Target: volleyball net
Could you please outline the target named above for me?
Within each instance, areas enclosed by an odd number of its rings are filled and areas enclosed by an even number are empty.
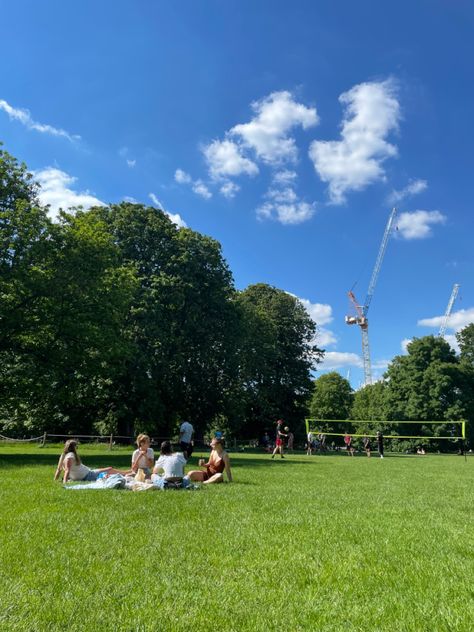
[[[314,435],[323,434],[327,436],[342,437],[349,433],[352,437],[364,437],[375,438],[378,431],[382,432],[385,439],[416,440],[466,440],[466,420],[452,421],[439,421],[403,420],[399,421],[355,420],[335,420],[308,418],[305,420],[307,436],[310,433]],[[411,428],[415,434],[408,434]]]

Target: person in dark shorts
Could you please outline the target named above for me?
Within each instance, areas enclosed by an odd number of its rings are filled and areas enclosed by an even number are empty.
[[[366,453],[368,458],[370,458],[371,454],[371,442],[369,437],[367,436],[366,435],[363,439],[363,446]]]
[[[377,431],[377,445],[379,454],[382,459],[384,458],[384,439],[383,435],[381,431]]]
[[[280,453],[281,458],[285,458],[283,454],[284,439],[288,436],[282,431],[283,427],[283,420],[277,420],[276,436],[275,447],[271,458],[274,458],[275,454]]]
[[[194,446],[193,441],[194,429],[191,423],[187,421],[183,421],[180,427],[180,434],[179,438],[180,444],[181,449],[186,459],[190,458],[192,454]]]
[[[354,448],[352,444],[352,436],[346,432],[344,436],[344,441],[346,448],[346,449],[348,456],[354,456]]]

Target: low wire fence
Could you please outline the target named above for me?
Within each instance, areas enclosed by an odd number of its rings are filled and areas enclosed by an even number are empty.
[[[10,437],[0,434],[0,444],[11,444],[15,443],[26,444],[37,444],[42,448],[48,443],[62,443],[69,439],[77,440],[81,443],[100,444],[106,445],[110,451],[119,446],[135,445],[136,440],[136,436],[119,435],[113,434],[107,435],[57,434],[44,432],[40,435],[28,438],[22,437]],[[231,438],[225,441],[227,449],[238,451],[244,451],[247,449],[256,449],[260,447],[258,439],[243,439]],[[160,436],[151,437],[151,445],[156,448],[164,441],[171,441],[172,444],[179,445],[179,441],[178,437]],[[194,439],[195,449],[208,448],[210,443],[211,437],[198,437]]]

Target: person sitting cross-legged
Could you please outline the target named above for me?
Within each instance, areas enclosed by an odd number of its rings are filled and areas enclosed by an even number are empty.
[[[185,488],[190,485],[190,481],[189,477],[184,475],[184,467],[186,463],[186,459],[182,453],[174,453],[170,441],[165,441],[161,443],[160,455],[155,465],[151,479],[154,485],[160,489],[164,489],[168,487],[181,487]],[[162,471],[162,475],[157,474]]]
[[[223,482],[223,472],[225,471],[229,482],[232,482],[232,475],[230,465],[230,460],[228,454],[224,449],[222,440],[218,438],[213,438],[210,445],[212,449],[209,459],[207,463],[202,458],[199,462],[199,465],[205,467],[205,470],[194,470],[188,473],[189,479],[192,481],[201,482],[205,484],[219,483]]]

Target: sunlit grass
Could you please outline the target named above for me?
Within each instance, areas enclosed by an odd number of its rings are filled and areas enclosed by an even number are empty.
[[[235,483],[204,488],[196,492],[176,491],[134,493],[121,491],[68,492],[52,481],[58,448],[0,447],[1,496],[0,521],[0,630],[168,630],[172,631],[217,630],[356,630],[417,631],[472,630],[474,617],[473,488],[474,459],[442,456],[377,458],[297,455],[272,462],[267,455],[231,454]],[[128,467],[131,451],[80,446],[84,460],[89,466],[110,465]]]

